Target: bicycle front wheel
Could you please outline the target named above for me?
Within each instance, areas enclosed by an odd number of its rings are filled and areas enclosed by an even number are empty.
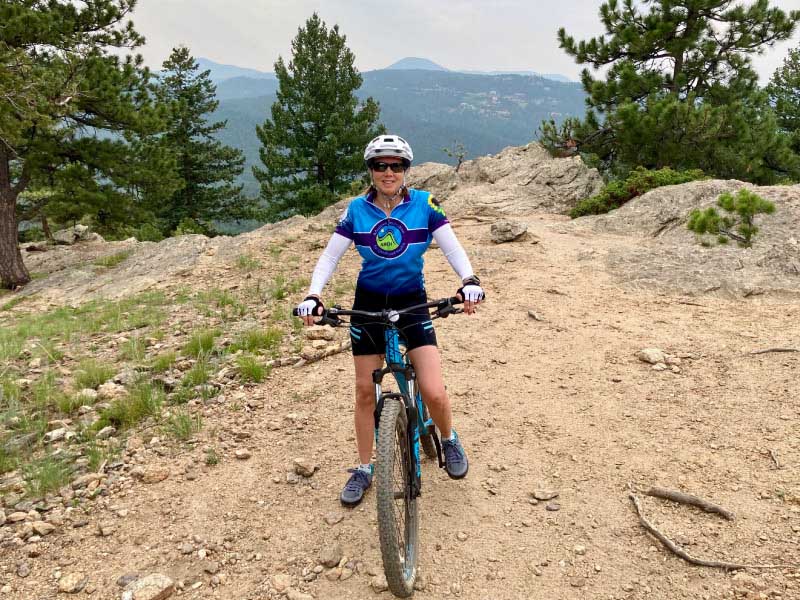
[[[377,512],[380,543],[385,575],[390,589],[396,596],[407,597],[413,593],[416,574],[418,535],[418,512],[417,499],[413,497],[411,475],[413,468],[413,451],[409,443],[407,431],[408,421],[403,403],[398,398],[384,398],[383,407],[380,417],[377,451],[376,478]]]

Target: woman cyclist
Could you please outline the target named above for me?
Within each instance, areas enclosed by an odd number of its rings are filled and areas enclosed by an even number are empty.
[[[350,203],[314,270],[308,294],[297,310],[306,325],[311,325],[324,308],[320,295],[346,250],[354,243],[363,260],[356,288],[353,310],[377,311],[387,308],[399,309],[427,302],[423,273],[423,254],[434,239],[463,283],[457,293],[464,302],[464,312],[472,314],[485,295],[464,250],[456,238],[442,208],[429,192],[406,188],[405,175],[414,159],[412,149],[405,140],[395,135],[381,135],[372,140],[365,149],[364,157],[371,181],[369,189]],[[460,479],[467,475],[468,460],[452,422],[451,404],[444,386],[435,333],[427,309],[401,316],[398,327],[403,333],[424,401],[442,437],[446,471],[451,478]],[[351,474],[340,496],[341,503],[346,506],[358,505],[372,482],[371,456],[373,447],[375,398],[371,372],[381,367],[384,350],[383,326],[353,316],[350,329],[356,381],[355,426],[359,465],[347,471]]]

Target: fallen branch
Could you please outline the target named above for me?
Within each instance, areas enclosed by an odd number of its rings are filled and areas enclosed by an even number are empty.
[[[751,351],[750,354],[752,355],[756,355],[775,352],[776,353],[783,353],[800,352],[800,349],[792,348],[774,347],[776,348],[770,348],[759,350]]]
[[[775,464],[775,468],[779,470],[781,469],[781,467],[775,452],[773,451],[775,450],[770,449],[769,452],[770,456]]]
[[[706,512],[719,514],[726,519],[731,521],[735,519],[735,515],[731,512],[719,506],[709,502],[701,498],[681,492],[656,487],[652,487],[644,492],[646,495],[698,507]]]
[[[758,565],[752,565],[720,561],[701,559],[693,557],[674,542],[668,538],[652,525],[644,516],[642,512],[638,497],[634,493],[629,493],[629,497],[633,503],[641,525],[651,534],[659,540],[665,547],[678,556],[688,562],[697,566],[701,566],[731,570],[756,569],[770,569],[793,568],[797,566],[792,564]]]
[[[301,356],[300,360],[293,365],[296,367],[301,367],[311,363],[316,362],[325,358],[341,352],[349,350],[351,346],[351,340],[346,340],[346,341],[336,345],[327,347],[326,349],[321,352],[310,355]]]

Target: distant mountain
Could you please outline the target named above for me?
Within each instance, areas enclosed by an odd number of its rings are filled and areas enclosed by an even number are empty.
[[[444,71],[450,70],[428,59],[415,57],[406,57],[385,68],[388,70],[421,70]]]
[[[389,131],[401,134],[411,142],[417,163],[433,161],[453,164],[454,160],[443,153],[443,148],[462,143],[468,153],[467,158],[496,153],[506,146],[526,144],[534,138],[541,121],[553,118],[559,123],[568,116],[583,116],[585,112],[585,94],[579,84],[553,81],[531,75],[484,75],[435,70],[384,69],[362,73],[363,83],[357,94],[361,99],[371,96],[380,103],[381,119]],[[264,122],[276,97],[277,82],[248,80],[240,77],[220,82],[217,89],[220,105],[213,118],[228,120],[227,126],[218,136],[223,142],[244,151],[248,165],[242,177],[247,193],[256,194],[259,189],[250,168],[258,163],[259,142],[255,133],[255,126]],[[265,91],[263,95],[254,95],[260,90]]]
[[[217,63],[207,58],[199,57],[197,60],[200,72],[208,70],[211,71],[210,76],[211,80],[215,82],[219,82],[238,77],[246,77],[256,79],[276,80],[274,73],[264,72],[254,69],[238,67],[238,66]]]
[[[544,74],[533,71],[486,71],[466,70],[461,72],[471,74],[494,75],[515,75],[541,77],[545,79],[567,83],[573,81],[565,76],[558,74]]]

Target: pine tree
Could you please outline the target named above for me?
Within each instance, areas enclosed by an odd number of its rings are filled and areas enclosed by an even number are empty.
[[[159,218],[165,233],[174,231],[180,223],[189,221],[200,225],[206,232],[213,232],[213,221],[247,218],[251,216],[255,201],[242,197],[242,185],[235,184],[236,178],[242,173],[245,159],[241,151],[224,145],[213,136],[226,126],[226,122],[208,122],[207,117],[217,109],[219,103],[215,98],[216,88],[210,78],[210,71],[198,72],[199,65],[186,47],[176,47],[163,65],[163,70],[156,94],[160,101],[169,107],[166,131],[159,144],[171,154],[177,165],[177,173],[182,185],[167,200],[152,208]]]
[[[800,154],[800,47],[791,50],[781,66],[775,71],[767,89],[778,119],[778,126],[791,137],[792,149],[796,154]]]
[[[354,93],[361,85],[362,79],[354,65],[354,56],[347,46],[336,24],[330,31],[315,12],[299,30],[292,43],[292,59],[287,66],[281,56],[275,64],[275,72],[279,82],[276,101],[271,107],[271,117],[256,129],[261,143],[260,158],[264,168],[254,167],[254,174],[261,184],[261,196],[266,202],[270,219],[280,218],[295,214],[310,215],[337,200],[337,194],[347,191],[352,181],[364,173],[363,150],[369,141],[383,130],[377,123],[380,107],[369,97],[360,107]]]
[[[623,174],[638,165],[653,169],[668,166],[678,169],[702,168],[707,174],[767,182],[786,175],[792,164],[785,137],[777,134],[775,119],[765,94],[758,87],[750,56],[792,36],[800,11],[785,12],[769,6],[768,0],[757,0],[748,6],[733,0],[646,0],[642,2],[610,0],[601,6],[600,15],[607,34],[578,43],[562,28],[558,33],[560,46],[579,63],[586,63],[594,68],[609,67],[604,80],[595,79],[586,68],[581,75],[589,109],[584,120],[573,119],[559,129],[553,122],[542,124],[542,140],[554,150],[573,143],[583,153],[593,154],[609,171]]]
[[[149,75],[138,57],[121,58],[110,53],[110,49],[135,48],[144,42],[127,19],[137,0],[85,0],[80,4],[66,1],[19,0],[0,4],[0,175],[0,284],[10,289],[30,281],[17,244],[17,198],[32,184],[43,187],[49,179],[58,180],[58,188],[73,206],[90,205],[97,215],[101,206],[115,211],[119,198],[108,179],[128,158],[128,148],[121,134],[128,132],[157,131],[160,117],[152,105],[147,85]],[[117,135],[94,135],[98,132],[110,132]],[[76,192],[77,196],[67,196],[65,192]]]

